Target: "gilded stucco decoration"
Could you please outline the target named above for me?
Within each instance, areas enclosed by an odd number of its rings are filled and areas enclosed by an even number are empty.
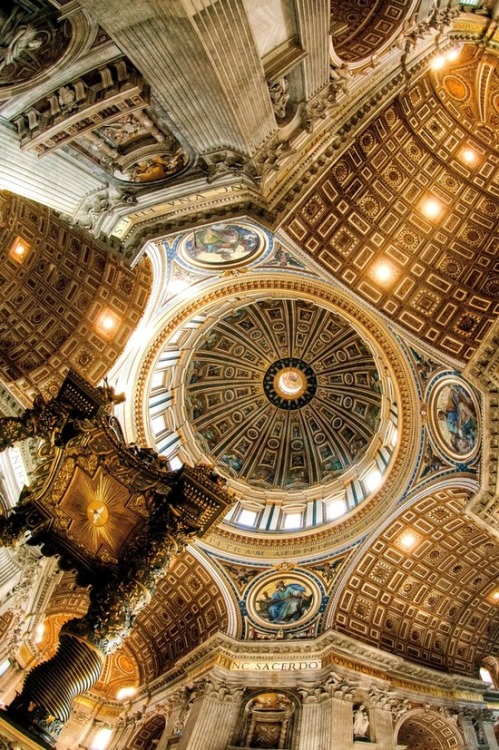
[[[499,58],[497,50],[486,50],[474,45],[465,44],[460,50],[457,58],[444,68],[433,73],[433,85],[438,96],[450,115],[460,127],[468,131],[472,137],[477,139],[481,148],[497,148],[499,121]]]
[[[383,314],[445,355],[467,362],[484,339],[497,315],[499,295],[499,277],[495,261],[498,209],[495,198],[496,155],[478,136],[478,120],[458,124],[446,97],[442,103],[443,88],[434,89],[434,74],[430,73],[420,79],[385,108],[342,154],[284,222],[284,227],[289,236],[336,278]],[[424,215],[425,201],[436,200],[439,213],[434,220]],[[391,275],[385,280],[377,279],[376,272],[380,262],[391,265]],[[464,54],[462,67],[474,81],[476,64]],[[470,148],[477,153],[474,163],[465,162],[465,152]],[[482,96],[491,89],[497,73],[490,70],[490,81]]]
[[[185,462],[215,461],[241,500],[225,523],[211,535],[210,541],[238,554],[253,556],[257,540],[245,541],[252,530],[273,534],[293,528],[312,530],[317,526],[335,523],[338,543],[346,542],[362,519],[364,506],[377,507],[402,477],[396,467],[406,462],[414,463],[416,456],[407,446],[422,436],[416,428],[417,417],[406,421],[407,407],[417,409],[410,398],[399,401],[400,393],[415,395],[412,378],[394,340],[365,310],[355,305],[338,290],[332,291],[302,274],[300,280],[266,270],[265,274],[221,280],[176,305],[157,325],[157,334],[137,368],[136,433],[167,456],[177,455]],[[291,348],[299,349],[322,365],[317,369],[318,387],[314,398],[319,407],[339,412],[330,418],[309,412],[312,402],[301,409],[282,409],[270,402],[262,385],[269,366],[283,358]],[[279,438],[271,434],[274,422],[289,430],[302,428],[300,434],[292,437],[295,465],[291,466],[291,455],[279,453]],[[239,475],[243,461],[258,462],[269,454],[267,474],[259,478],[252,467],[246,478]],[[241,437],[245,428],[252,430],[248,438],[255,451],[247,449],[237,455],[223,444]],[[304,540],[280,533],[279,550],[301,545]],[[326,552],[329,542],[318,535],[309,551]],[[229,429],[219,430],[234,414],[243,418]],[[270,482],[268,472],[277,469],[281,473]],[[236,370],[246,374],[234,385]],[[281,463],[269,462],[272,451]],[[310,444],[311,459],[302,445]],[[330,322],[334,331],[321,330]],[[316,492],[321,478],[327,482]],[[343,524],[354,507],[351,521]],[[171,400],[172,387],[179,396]],[[375,504],[361,502],[369,496]],[[320,435],[314,440],[315,424]],[[328,434],[335,445],[328,447]],[[303,384],[309,381],[303,369]]]
[[[407,3],[403,0],[375,0],[375,2],[366,2],[362,0],[331,0],[330,30],[335,54],[345,62],[350,63],[364,61],[379,52],[389,38],[394,36],[401,27],[407,15]]]

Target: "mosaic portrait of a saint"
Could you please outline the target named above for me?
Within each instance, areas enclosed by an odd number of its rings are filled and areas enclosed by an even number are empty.
[[[297,622],[304,617],[312,605],[314,596],[310,588],[297,580],[284,578],[270,583],[259,590],[255,599],[256,613],[260,618],[274,624],[288,624]]]
[[[261,242],[260,236],[252,229],[239,225],[218,223],[194,231],[185,244],[185,252],[190,259],[203,264],[223,264],[240,262],[252,256],[258,249]]]
[[[471,394],[465,386],[458,383],[454,382],[447,384],[439,390],[434,407],[434,419],[439,434],[444,444],[456,455],[463,458],[470,455],[474,452],[478,439],[478,419],[476,406]]]

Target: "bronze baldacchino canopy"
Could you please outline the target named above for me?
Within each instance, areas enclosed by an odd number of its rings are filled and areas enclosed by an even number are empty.
[[[0,539],[5,546],[23,541],[40,546],[44,555],[59,555],[62,569],[76,569],[78,584],[90,587],[90,605],[85,617],[70,620],[62,629],[56,654],[28,674],[21,692],[7,709],[7,719],[51,748],[70,713],[73,699],[88,690],[100,677],[106,655],[113,653],[128,636],[136,616],[149,601],[172,559],[193,536],[202,536],[231,504],[233,498],[224,488],[224,481],[206,466],[170,471],[166,460],[151,450],[126,444],[118,421],[112,415],[112,405],[120,400],[108,386],[94,388],[74,372],[70,372],[56,398],[46,402],[40,399],[20,417],[0,418],[0,450],[11,447],[15,441],[32,437],[41,439],[40,461],[33,484],[23,491],[19,504],[10,516],[1,518]]]

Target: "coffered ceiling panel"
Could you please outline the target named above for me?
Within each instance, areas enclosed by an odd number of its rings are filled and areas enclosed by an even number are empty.
[[[332,625],[339,630],[410,659],[457,672],[475,675],[482,659],[489,654],[498,654],[497,635],[499,628],[499,589],[497,584],[499,573],[499,545],[488,533],[474,524],[462,512],[467,499],[466,493],[455,488],[433,493],[402,513],[373,543],[356,566],[341,594]]]
[[[356,140],[329,170],[283,225],[289,235],[335,277],[369,303],[424,341],[461,360],[469,360],[499,312],[498,203],[499,156],[477,137],[483,130],[470,114],[469,128],[459,126],[453,116],[454,110],[441,103],[441,98],[449,97],[433,74],[428,74],[384,111]],[[463,50],[463,61],[470,55],[469,66],[476,67],[473,55]]]

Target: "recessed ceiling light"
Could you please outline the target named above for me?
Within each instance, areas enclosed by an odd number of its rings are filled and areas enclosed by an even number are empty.
[[[14,240],[11,244],[9,252],[12,259],[19,263],[24,262],[26,256],[27,256],[30,246],[28,242],[18,236]]]
[[[495,590],[491,595],[491,597],[494,601],[498,601],[499,603],[499,590]]]
[[[477,161],[477,153],[473,149],[469,148],[464,148],[460,153],[462,160],[466,163],[472,165]]]
[[[395,273],[393,266],[389,263],[385,261],[380,261],[373,267],[373,274],[377,282],[385,284],[393,280]]]
[[[114,332],[118,325],[118,321],[117,317],[108,311],[104,311],[98,318],[96,324],[97,329],[102,333],[108,336]]]
[[[417,541],[416,535],[411,532],[405,532],[400,539],[400,546],[407,550],[411,550],[415,545]]]
[[[429,219],[433,220],[439,217],[442,212],[442,206],[436,199],[432,198],[427,198],[421,205],[421,210],[424,215]]]

